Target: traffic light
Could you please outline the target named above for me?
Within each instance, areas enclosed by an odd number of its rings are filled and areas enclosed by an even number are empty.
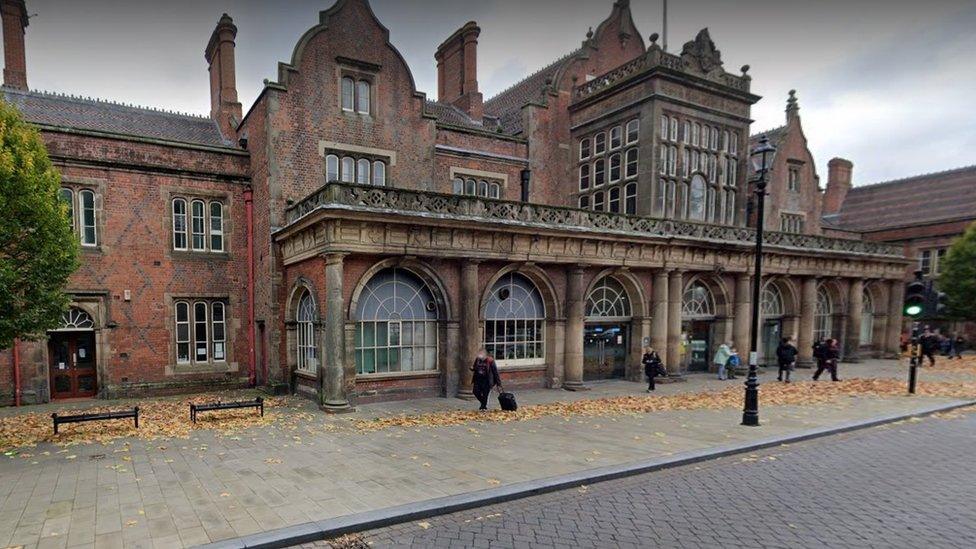
[[[925,284],[921,279],[921,271],[915,271],[916,279],[906,285],[903,315],[913,318],[917,318],[924,312],[926,303],[927,292],[927,288]]]
[[[947,297],[946,293],[938,291],[934,291],[934,312],[936,317],[943,317],[947,311]]]

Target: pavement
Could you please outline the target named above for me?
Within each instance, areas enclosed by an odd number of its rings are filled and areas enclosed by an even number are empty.
[[[48,444],[31,449],[32,459],[0,459],[0,547],[189,547],[326,519],[507,486],[652,458],[677,457],[726,445],[792,436],[849,423],[960,403],[948,398],[918,397],[877,398],[859,397],[828,405],[763,407],[761,429],[739,427],[739,410],[686,410],[614,417],[550,417],[510,423],[477,423],[431,428],[396,428],[364,433],[348,428],[354,420],[394,415],[471,408],[471,403],[455,399],[429,399],[362,406],[355,413],[329,417],[298,398],[288,399],[279,422],[230,437],[211,431],[195,431],[189,439],[147,441],[138,439],[63,448]],[[593,384],[590,391],[572,393],[558,390],[522,391],[519,396],[520,405],[643,393],[643,385],[622,380]],[[841,377],[906,377],[905,365],[891,361],[867,361],[842,367]],[[658,395],[708,391],[735,385],[704,375],[690,375],[688,383],[659,385]],[[952,379],[954,375],[922,370],[921,379]],[[0,410],[0,420],[13,411]],[[774,377],[767,374],[764,381],[774,383]],[[798,379],[810,374],[800,369]]]
[[[849,548],[976,548],[976,472],[969,459],[976,451],[976,408],[965,412],[898,423],[632,477],[411,522],[340,538],[342,543],[317,542],[301,545],[302,549],[367,547],[453,547],[542,549],[559,547],[802,548],[844,547]]]

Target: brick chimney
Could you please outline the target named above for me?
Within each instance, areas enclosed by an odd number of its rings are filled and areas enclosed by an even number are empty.
[[[454,33],[439,46],[435,54],[438,71],[438,98],[440,102],[452,104],[464,111],[476,121],[481,121],[483,116],[483,98],[478,89],[477,72],[477,41],[481,30],[475,22],[470,21]]]
[[[232,18],[225,13],[217,23],[205,51],[205,57],[209,65],[211,98],[211,116],[217,123],[223,136],[228,139],[234,139],[237,126],[242,118],[242,106],[238,99],[235,69],[235,40],[238,28],[233,24]]]
[[[24,0],[0,0],[0,17],[2,17],[2,26],[5,60],[3,86],[23,90],[27,90],[25,47],[24,34],[29,21]]]
[[[848,160],[841,158],[833,158],[828,163],[828,180],[826,190],[823,199],[822,215],[828,215],[837,214],[841,209],[846,196],[852,185],[852,177],[853,163]]]

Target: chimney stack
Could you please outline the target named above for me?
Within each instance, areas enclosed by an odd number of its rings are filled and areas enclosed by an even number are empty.
[[[2,17],[2,26],[5,60],[3,86],[21,90],[27,90],[25,46],[24,34],[29,21],[24,0],[0,0],[0,17]]]
[[[474,120],[481,121],[483,117],[483,98],[478,89],[477,72],[477,41],[481,30],[475,22],[470,21],[454,33],[439,46],[435,54],[438,71],[438,101],[451,104],[463,110]]]
[[[835,157],[828,162],[828,180],[826,189],[823,200],[822,215],[831,215],[839,213],[841,209],[847,194],[852,186],[852,177],[853,163],[848,160]]]
[[[233,140],[237,126],[242,118],[242,106],[238,99],[236,84],[235,59],[235,43],[237,28],[233,23],[232,18],[225,13],[217,23],[205,51],[205,57],[209,65],[211,97],[211,117],[216,121],[221,132],[225,138]]]
[[[786,114],[787,124],[791,124],[799,119],[799,110],[798,101],[796,97],[796,90],[790,90],[787,103]]]

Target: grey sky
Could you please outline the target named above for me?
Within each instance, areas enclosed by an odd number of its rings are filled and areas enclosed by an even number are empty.
[[[971,105],[976,89],[976,1],[960,0],[670,0],[669,49],[675,52],[701,28],[708,26],[729,71],[750,64],[754,92],[765,97],[753,110],[754,132],[783,124],[787,90],[797,88],[804,125],[824,183],[828,159],[838,155],[854,161],[856,185],[976,163],[976,116]],[[239,28],[237,47],[238,89],[246,112],[267,78],[276,79],[278,61],[288,61],[298,37],[318,21],[318,12],[331,6],[332,0],[168,0],[27,0],[28,13],[35,14],[27,31],[28,81],[32,88],[53,90],[196,113],[209,113],[208,82],[203,50],[220,13],[229,12]],[[391,39],[408,61],[420,90],[436,99],[436,76],[432,53],[440,41],[469,19],[483,27],[479,48],[479,78],[483,94],[490,96],[579,45],[588,27],[595,26],[609,13],[613,0],[372,0],[373,9],[391,32]],[[661,31],[661,0],[632,0],[632,12],[643,36]]]

